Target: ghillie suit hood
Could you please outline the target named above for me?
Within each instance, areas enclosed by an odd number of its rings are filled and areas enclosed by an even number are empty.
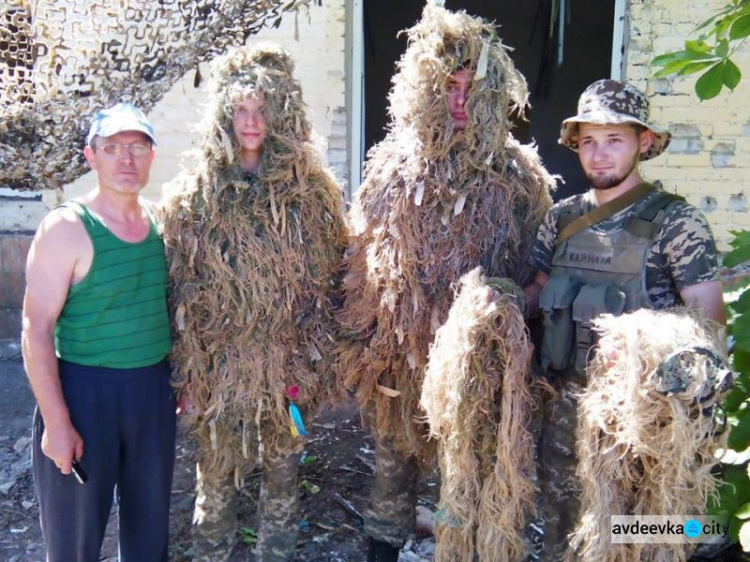
[[[438,327],[444,322],[453,298],[450,286],[479,264],[489,276],[509,277],[523,287],[533,275],[528,258],[538,225],[551,204],[549,193],[555,181],[543,168],[534,148],[519,144],[510,133],[510,113],[525,106],[526,86],[490,23],[428,4],[420,21],[408,33],[409,45],[398,66],[390,98],[392,121],[387,137],[369,152],[365,182],[357,194],[352,213],[354,234],[348,247],[344,285],[345,301],[340,319],[344,328],[342,336],[350,345],[341,352],[341,364],[346,386],[356,386],[361,405],[372,412],[380,434],[391,437],[396,448],[426,460],[435,446],[426,441],[427,429],[418,406],[429,346]],[[464,131],[455,130],[447,102],[448,79],[460,67],[477,72],[466,103],[468,122]]]
[[[695,544],[611,544],[610,515],[628,515],[703,514],[708,497],[716,491],[717,481],[711,470],[717,463],[714,454],[723,441],[715,414],[728,373],[723,339],[716,324],[695,312],[684,309],[653,311],[644,309],[617,317],[605,314],[594,323],[601,337],[596,354],[588,369],[589,382],[579,401],[577,431],[578,473],[583,490],[580,522],[572,536],[566,559],[589,561],[684,561],[690,557]]]
[[[533,348],[519,304],[523,304],[523,292],[511,282],[505,282],[498,298],[492,299],[493,288],[481,274],[481,268],[476,268],[462,278],[447,320],[437,331],[430,353],[420,402],[430,426],[431,436],[437,439],[441,479],[440,497],[436,519],[436,562],[471,560],[476,555],[480,561],[521,560],[526,553],[523,531],[527,519],[534,511],[534,487],[532,481],[534,458],[533,438],[529,429],[533,405],[529,367]]]
[[[197,434],[203,448],[210,453],[207,471],[218,469],[226,472],[242,466],[249,425],[254,421],[265,435],[281,435],[290,432],[287,393],[295,385],[299,387],[298,403],[309,412],[332,391],[335,377],[331,374],[333,332],[332,301],[346,238],[342,196],[336,181],[321,161],[310,139],[311,128],[304,110],[299,83],[292,77],[293,63],[288,53],[272,44],[235,50],[214,63],[212,95],[204,123],[197,169],[177,179],[169,189],[165,234],[168,251],[177,337],[172,358],[177,388],[190,394],[196,411],[187,417],[187,426]],[[262,94],[267,128],[258,177],[249,177],[239,165],[239,150],[232,126],[233,105],[239,101]]]

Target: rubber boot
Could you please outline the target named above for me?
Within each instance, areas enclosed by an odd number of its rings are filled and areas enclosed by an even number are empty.
[[[399,557],[400,547],[397,547],[385,542],[370,538],[368,550],[367,562],[397,562]]]

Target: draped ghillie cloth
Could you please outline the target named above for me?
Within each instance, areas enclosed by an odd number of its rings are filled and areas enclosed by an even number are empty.
[[[601,337],[596,354],[588,370],[588,385],[580,398],[577,433],[578,471],[583,490],[580,522],[572,536],[567,555],[568,560],[601,561],[684,561],[690,557],[696,545],[685,542],[677,544],[611,544],[610,515],[703,515],[708,497],[716,491],[717,480],[710,470],[718,463],[714,453],[723,445],[722,425],[715,417],[728,377],[726,352],[722,330],[703,315],[683,308],[675,308],[661,311],[641,310],[617,317],[606,315],[596,321],[595,328]]]
[[[493,288],[487,284],[479,267],[462,277],[447,320],[437,331],[430,353],[421,398],[432,437],[437,440],[441,479],[440,497],[436,519],[436,562],[478,559],[482,561],[521,560],[528,550],[524,537],[524,525],[535,510],[532,476],[534,471],[534,444],[530,428],[533,405],[530,367],[532,346],[521,309],[524,297],[521,289],[508,282],[497,298],[493,298]]]
[[[196,434],[207,459],[206,471],[240,469],[247,452],[250,424],[261,426],[266,448],[274,448],[278,437],[290,431],[287,390],[299,386],[298,404],[309,413],[336,392],[336,378],[332,372],[334,331],[332,312],[347,233],[343,215],[343,199],[338,185],[313,148],[298,82],[292,78],[292,60],[284,50],[268,44],[231,52],[214,65],[214,94],[205,122],[200,164],[194,171],[179,178],[170,186],[165,231],[172,283],[171,292],[177,336],[172,358],[176,388],[191,397],[195,411],[185,419],[190,430]],[[238,164],[238,151],[231,124],[232,104],[257,94],[263,95],[267,129],[258,177],[248,177]]]
[[[344,303],[340,314],[342,347],[340,358],[344,386],[357,388],[357,397],[382,436],[388,436],[399,450],[428,463],[434,451],[434,443],[427,440],[428,430],[419,403],[429,347],[436,331],[444,322],[454,297],[450,286],[479,264],[489,276],[508,277],[523,287],[534,275],[528,259],[538,226],[552,202],[549,193],[555,181],[542,166],[534,147],[519,144],[510,133],[510,114],[526,105],[526,86],[492,26],[477,18],[428,5],[421,21],[408,31],[409,45],[400,63],[390,95],[392,122],[386,138],[369,152],[365,181],[352,205],[352,234],[345,258]],[[466,104],[468,120],[465,130],[455,130],[446,99],[449,77],[460,68],[477,70]]]
[[[98,110],[123,101],[132,102],[147,113],[185,74],[192,73],[196,86],[200,81],[199,63],[208,62],[231,47],[242,45],[264,27],[277,27],[283,14],[305,8],[310,9],[311,0],[116,0],[54,0],[4,0],[0,5],[0,177],[0,186],[23,190],[61,189],[90,170],[81,150],[91,122]]]

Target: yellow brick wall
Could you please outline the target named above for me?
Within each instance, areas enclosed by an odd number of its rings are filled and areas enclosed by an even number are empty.
[[[661,179],[667,189],[682,195],[702,210],[709,221],[722,250],[727,250],[732,230],[750,230],[750,204],[746,199],[750,194],[750,47],[746,46],[733,57],[743,74],[743,79],[733,93],[725,91],[713,100],[700,102],[693,91],[698,75],[678,78],[655,79],[649,63],[654,56],[683,48],[685,39],[695,37],[694,28],[716,10],[727,4],[730,0],[631,0],[629,14],[629,36],[626,71],[627,80],[645,90],[651,98],[652,120],[673,132],[673,140],[667,154],[643,165],[644,175],[651,180]]]

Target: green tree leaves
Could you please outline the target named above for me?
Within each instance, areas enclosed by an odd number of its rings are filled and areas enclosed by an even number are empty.
[[[744,43],[750,35],[750,0],[733,0],[697,27],[695,31],[705,30],[698,38],[685,41],[685,49],[656,56],[651,62],[652,67],[662,67],[655,73],[655,77],[682,76],[703,72],[696,82],[695,91],[700,100],[707,100],[718,96],[724,87],[733,91],[742,79],[741,71],[731,59],[734,54]]]
[[[732,293],[732,299],[727,302],[729,320],[728,325],[734,341],[732,356],[733,368],[737,374],[733,388],[724,399],[722,406],[727,420],[731,427],[727,442],[728,449],[722,458],[723,482],[719,489],[718,501],[708,503],[713,513],[719,513],[729,516],[731,538],[740,541],[743,551],[750,552],[750,466],[748,462],[750,458],[750,293],[747,280]],[[730,243],[732,249],[724,256],[723,263],[726,267],[733,267],[750,260],[750,231],[733,231],[734,238]]]
[[[729,36],[731,40],[739,40],[748,37],[750,34],[750,14],[746,14],[738,17],[733,23],[730,30]]]
[[[714,65],[707,71],[696,81],[695,88],[696,93],[701,100],[711,99],[717,96],[721,91],[723,83],[722,77],[723,73],[723,61]]]
[[[724,60],[724,66],[722,70],[722,83],[731,90],[734,90],[739,83],[741,78],[741,72],[737,65],[729,59]]]

